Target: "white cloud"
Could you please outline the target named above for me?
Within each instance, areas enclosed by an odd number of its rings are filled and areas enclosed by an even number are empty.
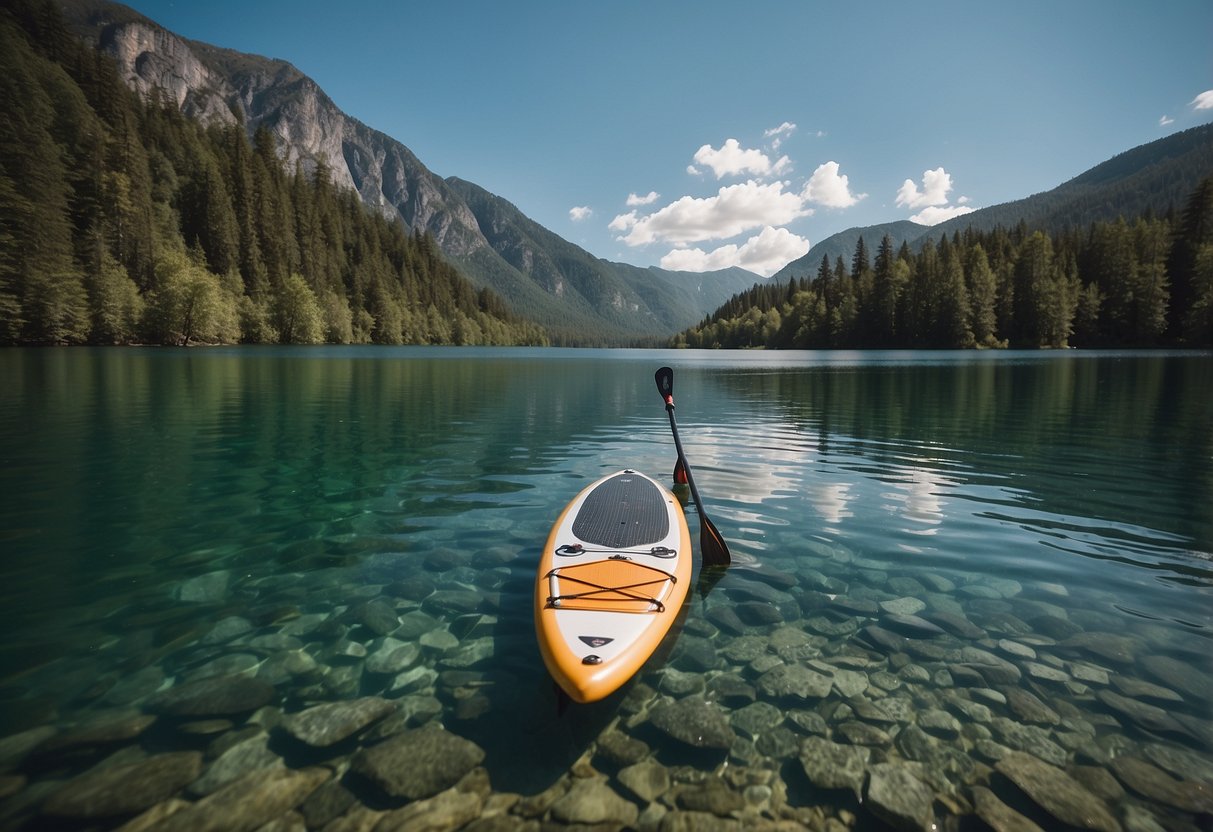
[[[625,214],[617,215],[608,225],[608,229],[622,233],[627,231],[634,227],[638,221],[637,212],[633,210]]]
[[[576,222],[581,222],[587,219],[593,215],[592,209],[588,206],[575,206],[569,210],[569,216],[571,221]]]
[[[896,199],[896,205],[912,208],[946,205],[948,201],[947,193],[952,189],[951,176],[940,166],[933,170],[924,171],[922,180],[923,188],[920,192],[915,183],[911,179],[906,179],[899,190]]]
[[[765,130],[764,137],[770,139],[770,143],[772,150],[778,150],[784,139],[794,133],[797,127],[796,124],[786,121],[777,127]]]
[[[1207,90],[1196,96],[1190,104],[1194,109],[1199,110],[1213,109],[1213,90]]]
[[[780,226],[813,212],[804,206],[800,195],[785,191],[783,182],[763,184],[750,180],[741,184],[721,187],[716,196],[701,198],[685,196],[651,214],[641,217],[632,212],[615,217],[609,226],[612,230],[629,233],[618,239],[633,247],[659,241],[678,244],[728,238],[762,226]]]
[[[1159,126],[1164,127],[1174,123],[1174,119],[1166,115],[1162,115],[1159,120]]]
[[[695,248],[675,249],[663,257],[659,263],[663,269],[703,272],[738,266],[768,277],[790,262],[804,255],[810,249],[810,241],[785,229],[766,226],[759,235],[752,237],[740,246],[733,244],[725,245],[708,252]]]
[[[654,191],[650,191],[647,195],[641,196],[634,193],[629,193],[626,202],[627,206],[631,207],[640,206],[651,204],[657,200],[660,195]]]
[[[913,222],[924,225],[932,226],[953,218],[959,216],[973,212],[974,208],[964,205],[948,206],[929,206],[909,218]]]
[[[837,162],[829,161],[819,166],[806,183],[801,197],[807,202],[812,202],[828,207],[840,208],[849,207],[864,198],[866,194],[853,195],[850,190],[848,177],[839,173],[840,168]]]
[[[764,137],[768,138],[789,135],[796,130],[797,125],[793,123],[785,121],[782,124],[775,128],[768,129],[764,131]]]
[[[693,165],[688,165],[686,168],[686,174],[693,176],[701,176],[701,171]]]
[[[713,172],[718,180],[728,175],[739,175],[750,174],[764,177],[772,172],[772,165],[768,156],[759,149],[743,149],[736,139],[728,138],[719,150],[705,144],[694,154],[693,161],[698,164],[708,166]]]

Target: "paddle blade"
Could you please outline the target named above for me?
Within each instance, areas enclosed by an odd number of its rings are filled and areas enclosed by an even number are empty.
[[[667,367],[661,367],[655,373],[655,380],[659,393],[668,404],[672,404],[673,388],[673,373],[671,368]]]
[[[700,511],[701,536],[700,540],[702,561],[704,567],[724,567],[730,565],[731,557],[728,547],[723,538],[712,522]]]

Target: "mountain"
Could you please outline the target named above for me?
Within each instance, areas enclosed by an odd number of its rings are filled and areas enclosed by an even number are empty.
[[[510,203],[467,181],[435,175],[401,142],[343,113],[315,82],[286,61],[247,54],[181,38],[128,7],[99,0],[63,0],[63,14],[79,35],[117,61],[122,79],[141,94],[174,102],[183,113],[206,124],[243,124],[250,133],[263,126],[276,137],[280,155],[291,170],[298,163],[308,172],[323,164],[335,184],[357,190],[363,201],[388,217],[398,217],[408,229],[429,231],[446,257],[458,266],[477,287],[489,287],[506,299],[515,312],[547,326],[558,342],[614,344],[667,335],[700,319],[724,299],[761,278],[737,269],[700,277],[657,269],[645,270],[601,260],[532,221]]]
[[[823,257],[828,257],[832,266],[837,257],[841,257],[849,269],[858,240],[862,236],[870,251],[874,253],[875,248],[886,233],[893,240],[895,248],[899,248],[903,242],[912,242],[928,231],[927,227],[908,220],[903,220],[872,226],[850,228],[832,235],[812,246],[806,254],[788,264],[773,275],[771,281],[785,283],[792,277],[800,278],[816,276]]]
[[[470,182],[453,177],[445,181],[469,208],[496,257],[486,257],[482,251],[458,259],[473,282],[492,286],[514,305],[549,327],[558,341],[581,343],[601,341],[600,332],[624,331],[633,337],[676,330],[698,320],[736,292],[762,279],[757,275],[739,268],[704,274],[676,272],[654,268],[644,269],[597,258],[528,218],[511,203]],[[511,268],[502,270],[501,260]]]
[[[1181,209],[1186,199],[1213,169],[1213,124],[1205,124],[1162,138],[1119,154],[1051,190],[1013,201],[981,209],[926,229],[924,233],[933,238],[970,228],[987,232],[998,227],[1010,228],[1022,222],[1030,228],[1053,232],[1086,227],[1095,222],[1113,221],[1122,216],[1128,219],[1149,214],[1160,216]]]
[[[907,220],[847,229],[815,244],[807,253],[772,276],[773,281],[785,282],[791,277],[814,277],[824,254],[832,261],[840,255],[849,268],[856,244],[861,235],[873,254],[885,234],[890,236],[896,250],[905,241],[917,250],[926,239],[936,240],[970,228],[980,231],[1014,227],[1022,223],[1030,229],[1054,233],[1075,228],[1086,228],[1092,223],[1154,214],[1160,216],[1181,208],[1185,200],[1213,168],[1213,124],[1192,128],[1121,153],[1055,188],[1025,198],[980,209],[934,226],[924,226]]]

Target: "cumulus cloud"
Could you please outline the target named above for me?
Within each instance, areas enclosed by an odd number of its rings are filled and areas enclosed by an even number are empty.
[[[951,176],[940,166],[933,170],[924,171],[922,179],[923,186],[921,192],[912,180],[906,179],[898,191],[896,199],[897,205],[913,209],[928,206],[946,205],[948,201],[948,193],[952,188]]]
[[[864,198],[866,194],[855,195],[850,191],[848,176],[840,174],[840,166],[833,160],[819,166],[806,183],[802,195],[803,200],[828,207],[841,208],[849,207]]]
[[[609,225],[610,230],[628,233],[618,239],[632,247],[657,242],[683,244],[716,239],[726,239],[762,226],[780,226],[813,212],[804,205],[801,195],[784,190],[785,182],[763,184],[749,179],[744,183],[720,188],[715,196],[703,198],[684,196],[649,215],[638,216],[635,211],[615,217]]]
[[[688,165],[686,168],[686,174],[693,176],[701,176],[701,171],[693,165]]]
[[[1162,115],[1159,120],[1159,126],[1164,127],[1174,123],[1174,119],[1166,115]]]
[[[654,191],[650,191],[647,195],[641,196],[634,193],[629,193],[626,202],[627,206],[631,207],[640,206],[651,204],[657,200],[660,195]]]
[[[635,226],[639,220],[637,212],[634,210],[623,214],[617,215],[608,225],[608,229],[614,231],[622,233],[626,232]]]
[[[692,158],[695,163],[710,168],[718,180],[730,175],[749,175],[765,176],[771,174],[774,167],[768,156],[760,150],[742,148],[736,139],[730,138],[717,150],[708,144],[702,145]]]
[[[1213,90],[1207,90],[1196,96],[1190,104],[1195,110],[1202,110],[1213,109]]]
[[[575,206],[569,210],[569,217],[574,222],[581,222],[589,218],[593,215],[592,209],[588,206]]]
[[[974,208],[964,205],[946,206],[929,206],[909,218],[913,222],[924,225],[932,226],[958,216],[974,212]]]
[[[912,180],[906,179],[898,191],[896,199],[897,205],[913,209],[923,209],[909,218],[913,222],[930,226],[973,211],[973,207],[969,206],[970,199],[966,196],[961,196],[956,199],[956,204],[949,204],[949,193],[953,187],[951,176],[940,166],[933,170],[924,171],[921,190]]]
[[[766,226],[759,235],[749,238],[743,245],[729,244],[707,252],[697,248],[674,249],[659,261],[662,268],[687,271],[709,271],[738,266],[768,277],[788,263],[804,255],[810,248],[810,241],[785,229]]]

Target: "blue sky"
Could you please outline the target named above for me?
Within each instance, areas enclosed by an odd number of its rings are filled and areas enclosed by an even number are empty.
[[[1203,0],[1145,2],[1056,0],[1009,3],[939,2],[612,2],[554,1],[332,2],[135,0],[131,6],[182,36],[289,61],[317,81],[341,109],[407,145],[433,172],[474,182],[514,203],[531,218],[599,257],[640,265],[697,270],[737,265],[768,275],[829,235],[853,226],[915,218],[928,224],[961,212],[1042,192],[1125,150],[1213,119],[1213,3]]]

